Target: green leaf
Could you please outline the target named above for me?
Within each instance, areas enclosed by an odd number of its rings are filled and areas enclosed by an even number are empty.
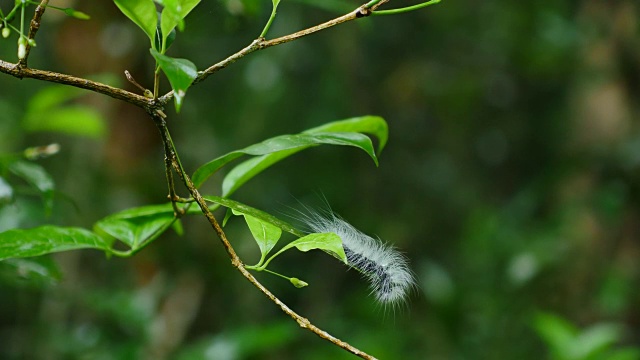
[[[179,111],[184,97],[188,88],[190,87],[197,75],[197,67],[191,62],[189,60],[172,58],[158,53],[155,49],[150,49],[151,53],[157,61],[160,67],[168,78],[174,92],[174,95],[176,110]]]
[[[79,228],[60,227],[48,225],[30,229],[13,229],[0,233],[0,260],[15,258],[38,256],[50,253],[73,250],[89,248],[110,252],[110,243],[103,238],[87,230]]]
[[[122,13],[142,29],[149,38],[153,47],[154,45],[154,40],[158,18],[153,0],[113,0]]]
[[[65,14],[71,17],[82,20],[89,20],[90,18],[90,16],[85,13],[76,10],[71,8],[67,8],[63,10]]]
[[[162,39],[163,45],[166,41],[168,36],[183,19],[199,4],[201,0],[163,0],[164,8],[161,15],[161,27]],[[163,49],[169,48],[166,45]]]
[[[360,117],[353,118],[331,122],[308,130],[303,133],[313,134],[327,132],[352,132],[365,133],[373,135],[378,139],[378,155],[383,151],[388,139],[388,126],[385,120],[382,117],[369,115]]]
[[[53,179],[42,166],[26,161],[15,161],[9,165],[9,169],[12,173],[28,182],[29,184],[33,186],[41,192],[46,209],[49,212],[53,204],[53,198],[55,186]]]
[[[233,211],[237,215],[243,215],[248,226],[252,234],[260,249],[261,257],[259,264],[260,266],[266,256],[277,243],[281,236],[282,230],[270,223],[249,215]]]
[[[158,24],[158,26],[155,39],[155,44],[156,48],[165,50],[169,49],[175,40],[176,36],[176,31],[175,29],[171,31],[167,37],[163,40],[161,37],[161,33],[160,24]],[[164,49],[163,47],[162,43],[163,45],[164,43]]]
[[[295,153],[311,147],[323,144],[350,146],[358,147],[368,153],[377,165],[377,159],[370,139],[366,136],[358,133],[337,132],[329,133],[286,135],[278,136],[236,151],[231,152],[209,162],[197,169],[193,176],[194,184],[198,187],[209,177],[226,164],[245,154],[252,155],[260,155],[273,154],[268,157],[264,156],[254,162],[244,163],[237,166],[241,169],[230,172],[225,179],[227,186],[223,185],[223,195],[227,196],[249,179],[275,163]]]
[[[244,162],[236,166],[225,178],[223,182],[223,196],[229,196],[250,179],[276,163],[300,151],[319,144],[320,140],[315,144],[311,141],[305,145],[301,140],[297,144],[290,140],[287,144],[286,137],[305,136],[314,136],[326,133],[342,133],[359,134],[363,148],[374,160],[377,166],[377,158],[371,147],[370,140],[364,140],[360,133],[372,134],[378,138],[378,154],[382,151],[388,139],[388,127],[383,118],[375,116],[364,116],[329,123],[306,131],[298,135],[285,135],[272,138],[246,148],[228,153],[203,165],[194,173],[193,178],[194,184],[198,187],[218,170],[230,162],[245,154],[254,155],[264,155]],[[326,144],[359,146],[355,144],[342,143],[340,144],[324,142]]]
[[[202,196],[207,201],[212,202],[223,206],[233,210],[238,213],[246,214],[275,226],[282,230],[297,236],[299,237],[304,236],[304,233],[296,229],[288,223],[275,217],[272,215],[265,212],[233,200],[216,196],[208,195],[210,196]]]
[[[321,144],[352,146],[357,147],[368,153],[374,161],[377,167],[378,161],[372,146],[370,138],[359,133],[345,133],[318,133],[314,135],[306,134],[297,135],[298,137],[305,138],[306,144],[302,143],[294,148],[254,158],[246,161],[238,165],[229,172],[225,177],[222,184],[222,196],[229,196],[251,179],[274,164],[298,152],[313,146]]]
[[[316,249],[322,250],[337,258],[347,264],[348,264],[345,252],[343,247],[341,238],[336,233],[313,233],[300,238],[288,244],[267,260],[263,267],[264,268],[277,256],[283,252],[295,246],[299,250],[305,252]]]
[[[57,108],[52,109],[44,113],[36,114],[30,113],[30,115],[25,117],[23,123],[24,129],[31,132],[38,131],[49,131],[72,135],[83,136],[96,139],[105,138],[107,131],[106,122],[102,114],[91,107],[82,105],[76,105]]]
[[[293,241],[284,247],[283,249],[294,247],[301,251],[305,252],[316,249],[322,250],[334,254],[346,264],[347,264],[347,260],[342,243],[341,237],[334,233],[313,233]]]
[[[108,216],[97,222],[94,226],[95,232],[103,232],[121,241],[129,246],[132,250],[136,250],[149,243],[154,240],[171,227],[175,219],[171,204],[165,204],[163,205],[152,205],[128,209]]]

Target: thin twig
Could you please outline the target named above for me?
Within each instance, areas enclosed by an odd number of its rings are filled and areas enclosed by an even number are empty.
[[[362,17],[367,16],[370,12],[366,9],[360,7],[347,14],[318,25],[299,31],[295,33],[270,40],[262,38],[257,39],[241,51],[214,65],[201,72],[195,82],[199,82],[205,79],[212,74],[226,67],[240,58],[247,55],[252,52],[295,40],[300,38],[337,25]]]
[[[177,173],[182,174],[182,179],[185,185],[218,236],[222,244],[230,258],[233,265],[240,273],[274,303],[279,306],[281,310],[295,320],[299,326],[312,332],[321,338],[331,342],[347,351],[364,359],[376,359],[376,358],[335,337],[323,330],[312,324],[308,319],[301,316],[292,310],[259,282],[245,267],[243,263],[228,240],[226,235],[208,206],[206,202],[180,164],[177,158],[175,149],[170,149],[173,145],[166,123],[163,120],[157,119],[157,115],[151,114],[161,134],[162,140],[165,145],[165,156],[171,158],[174,169]]]
[[[150,99],[154,97],[150,90],[146,89],[135,80],[128,70],[124,71],[126,79],[132,84],[142,91],[142,92],[145,97]]]
[[[370,16],[373,11],[389,0],[381,0],[374,5],[369,7],[365,5],[359,7],[351,12],[323,23],[288,35],[269,40],[262,38],[258,38],[246,47],[223,60],[209,67],[203,71],[200,71],[193,83],[194,85],[204,80],[213,74],[225,68],[245,56],[256,51],[293,41],[298,39],[335,26],[340,24],[360,18]],[[166,104],[173,96],[173,90],[159,98],[160,104]]]
[[[144,97],[122,89],[86,79],[59,73],[47,71],[28,68],[22,68],[15,64],[0,60],[0,72],[20,78],[29,78],[68,85],[92,91],[106,95],[116,99],[122,100],[145,109],[154,107],[154,103],[152,99],[148,99]]]
[[[406,7],[387,10],[381,10],[375,11],[370,14],[374,16],[391,15],[395,15],[413,11],[421,9],[425,7],[437,4],[441,2],[441,0],[432,0],[411,6]]]
[[[168,197],[171,202],[175,217],[179,218],[184,215],[184,210],[177,205],[178,196],[175,189],[175,184],[173,174],[173,158],[175,158],[175,153],[169,141],[163,141],[165,156],[164,162],[165,164],[165,173],[167,181],[169,193]],[[159,116],[152,116],[152,118],[156,123],[159,130],[167,127],[165,117],[162,113],[157,113]]]
[[[48,5],[49,0],[42,0],[40,4],[36,8],[34,15],[31,21],[28,35],[28,39],[35,39],[35,36],[40,27],[41,19],[46,9],[47,3]],[[27,67],[27,62],[31,47],[27,41],[25,56],[19,60],[19,66],[25,68]]]

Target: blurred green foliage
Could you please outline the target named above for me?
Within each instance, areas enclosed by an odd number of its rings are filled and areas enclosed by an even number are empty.
[[[239,200],[270,212],[287,212],[298,200],[309,204],[321,191],[335,210],[360,229],[394,243],[408,255],[420,284],[407,306],[392,311],[374,304],[364,281],[323,254],[282,254],[275,271],[296,268],[296,275],[312,284],[300,290],[272,276],[259,278],[289,305],[333,334],[382,359],[637,359],[640,340],[640,124],[640,6],[635,0],[530,2],[492,0],[480,2],[448,2],[406,15],[358,20],[292,43],[255,53],[190,89],[179,116],[170,112],[170,127],[185,166],[192,170],[217,156],[279,134],[294,133],[336,119],[367,114],[381,115],[389,121],[390,138],[377,170],[362,153],[321,147],[291,158],[264,173],[235,194]],[[185,218],[183,238],[168,233],[131,259],[107,259],[98,252],[84,251],[0,264],[0,357],[4,359],[126,359],[130,358],[227,359],[351,359],[349,354],[300,329],[235,272],[204,220]],[[0,153],[16,153],[33,146],[60,143],[60,154],[30,163],[45,168],[57,185],[51,212],[47,217],[40,194],[28,181],[2,176],[0,197],[13,199],[0,208],[1,229],[34,226],[44,222],[87,227],[108,214],[128,207],[165,202],[166,191],[161,146],[154,124],[138,109],[102,96],[66,90],[46,111],[34,109],[34,99],[53,90],[49,84],[0,76],[0,112]],[[79,21],[47,12],[29,66],[87,76],[110,74],[122,80],[125,68],[148,89],[152,83],[153,61],[147,50],[149,40],[108,1],[78,2],[73,7],[92,16],[90,21]],[[237,51],[259,34],[271,10],[269,1],[223,0],[203,2],[190,16],[168,55],[192,60],[201,69]],[[281,3],[269,36],[283,35],[313,25],[359,4],[350,0],[315,3],[301,0]],[[244,259],[259,258],[249,231],[237,220],[228,223],[228,235]],[[65,125],[54,114],[80,108],[90,112]],[[16,61],[14,41],[0,42],[0,59]],[[223,177],[212,177],[211,189],[218,189]]]

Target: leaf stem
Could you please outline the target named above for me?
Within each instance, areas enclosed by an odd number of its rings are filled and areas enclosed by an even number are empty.
[[[261,267],[262,270],[266,270],[266,268],[271,261],[280,254],[289,249],[290,248],[291,248],[290,244],[287,244],[277,252],[267,259],[261,266]]]
[[[371,15],[375,16],[388,15],[392,15],[404,13],[417,10],[431,5],[434,5],[441,2],[441,0],[433,0],[426,2],[407,7],[400,8],[387,10],[379,10],[373,11]]]
[[[65,12],[68,8],[64,8],[52,5],[47,5],[49,4],[43,6],[46,7]],[[34,1],[26,1],[30,4],[34,5],[38,5],[38,2]]]
[[[156,61],[155,69],[154,74],[154,82],[153,99],[157,99],[159,90],[159,81],[160,67]]]
[[[382,1],[385,1],[383,0],[371,0],[371,1],[364,5],[363,8],[368,9],[369,9],[376,5]]]
[[[265,268],[261,270],[264,271],[273,275],[275,275],[279,277],[283,278],[289,281],[291,281],[291,278],[288,277],[273,271],[269,270]]]
[[[271,14],[264,28],[259,37],[260,38],[265,38],[267,33],[273,22],[275,18],[277,12],[277,8],[279,4],[280,0],[274,0]]]
[[[21,6],[21,13],[20,26],[20,30],[21,36],[25,36],[24,33],[24,15],[26,4],[23,3]]]
[[[19,7],[20,9],[21,5],[22,4],[16,3],[13,8],[7,15],[3,20],[8,22],[9,21],[13,20],[13,18],[15,15]]]

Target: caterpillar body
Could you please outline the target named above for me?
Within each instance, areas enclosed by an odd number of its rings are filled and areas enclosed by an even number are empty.
[[[392,246],[385,243],[381,240],[373,238],[363,233],[334,213],[330,209],[320,212],[315,211],[306,207],[307,213],[302,215],[301,219],[312,232],[323,233],[329,232],[337,234],[342,240],[343,246],[347,260],[349,266],[360,272],[370,283],[372,293],[380,303],[393,305],[403,302],[408,294],[410,289],[415,286],[415,281],[406,258]]]

